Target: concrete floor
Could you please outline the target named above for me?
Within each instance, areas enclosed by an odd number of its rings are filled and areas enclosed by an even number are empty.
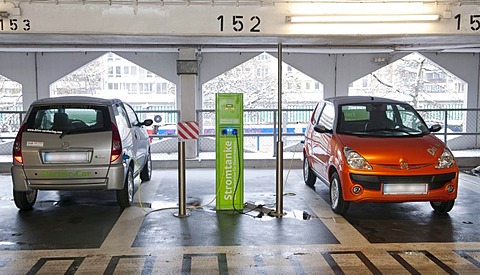
[[[186,171],[188,206],[202,206],[189,211],[190,217],[177,218],[177,171],[172,169],[154,171],[153,179],[141,185],[135,197],[135,205],[123,211],[117,207],[114,192],[73,191],[69,192],[41,191],[34,210],[29,212],[18,211],[13,203],[10,174],[0,174],[0,274],[247,274],[480,274],[480,205],[479,201],[480,177],[461,174],[459,197],[453,210],[447,215],[435,215],[428,203],[374,204],[351,204],[348,214],[343,217],[330,211],[327,187],[318,181],[315,190],[303,185],[301,169],[285,170],[284,217],[276,218],[245,208],[242,215],[231,211],[214,211],[215,202],[209,204],[215,197],[215,171],[211,169],[192,169]],[[263,205],[265,209],[275,209],[275,169],[246,169],[245,174],[245,201],[253,205]]]

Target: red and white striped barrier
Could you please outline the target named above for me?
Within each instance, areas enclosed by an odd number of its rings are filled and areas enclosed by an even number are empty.
[[[177,131],[179,140],[183,141],[188,140],[194,140],[199,138],[199,125],[198,121],[185,121],[183,122],[178,122],[177,125]]]

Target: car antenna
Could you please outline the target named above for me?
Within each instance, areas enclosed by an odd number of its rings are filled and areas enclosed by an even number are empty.
[[[372,95],[371,98],[372,102],[374,99],[374,97]]]

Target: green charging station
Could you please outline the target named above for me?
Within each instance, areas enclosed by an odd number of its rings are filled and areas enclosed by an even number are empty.
[[[244,149],[243,144],[243,94],[217,94],[216,95],[216,189],[216,210],[226,210],[243,209],[244,201],[244,174],[243,170],[244,158],[243,153]]]

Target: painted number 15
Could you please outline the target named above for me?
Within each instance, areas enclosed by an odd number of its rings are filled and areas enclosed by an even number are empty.
[[[470,22],[470,28],[472,31],[476,31],[480,30],[480,14],[471,14],[470,17],[469,24]],[[453,18],[457,19],[457,30],[460,30],[462,21],[461,20],[461,16],[462,15],[458,14]]]
[[[244,31],[245,26],[244,21],[244,16],[240,15],[233,15],[232,18],[231,25],[232,29],[236,32],[240,32]],[[247,28],[250,28],[248,32],[260,32],[260,25],[261,21],[259,17],[257,16],[252,16],[249,23],[246,24],[248,24]],[[221,16],[216,17],[220,24],[220,31],[223,32],[225,27],[225,24],[224,15],[219,15]]]

